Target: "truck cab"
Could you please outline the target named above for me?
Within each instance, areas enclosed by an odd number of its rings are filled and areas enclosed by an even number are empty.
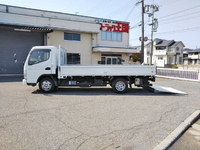
[[[53,46],[45,46],[45,48],[42,46],[37,46],[32,48],[28,55],[24,65],[24,81],[23,79],[24,84],[31,85],[36,85],[39,79],[44,76],[54,75],[56,74],[57,62],[56,58],[57,54],[57,48]]]

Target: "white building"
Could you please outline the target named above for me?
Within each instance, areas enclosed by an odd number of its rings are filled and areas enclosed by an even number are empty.
[[[129,48],[129,22],[90,17],[70,14],[33,9],[4,5],[0,5],[0,68],[0,74],[22,74],[23,64],[28,53],[32,46],[47,45],[57,46],[60,45],[68,50],[68,64],[129,64],[129,54],[138,52],[134,49]],[[14,62],[13,55],[17,55],[17,61]]]
[[[164,67],[164,65],[169,64],[182,64],[183,62],[183,47],[185,47],[185,45],[180,41],[168,40],[160,39],[156,38],[155,40],[154,38],[153,45],[152,62],[154,65],[156,62],[157,66]],[[150,42],[144,46],[144,63],[146,64],[150,64],[150,60],[151,46],[151,42]],[[139,48],[141,51],[141,47],[139,47]]]
[[[183,53],[184,57],[183,56],[184,63],[185,65],[190,64],[194,64],[192,65],[199,64],[200,64],[200,49],[194,49],[196,50],[190,49],[184,49]]]

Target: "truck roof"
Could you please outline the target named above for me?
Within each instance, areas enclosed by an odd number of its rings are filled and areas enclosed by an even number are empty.
[[[49,49],[56,48],[57,50],[57,47],[55,46],[35,46],[31,48],[34,49]]]

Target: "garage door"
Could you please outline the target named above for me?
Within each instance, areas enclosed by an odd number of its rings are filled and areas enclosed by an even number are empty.
[[[30,49],[34,46],[40,46],[44,45],[44,33],[42,32],[27,32],[17,31],[5,29],[0,29],[0,74],[23,74],[23,63],[24,63]],[[15,54],[16,54],[17,60],[17,62],[15,62],[13,57],[14,55]]]

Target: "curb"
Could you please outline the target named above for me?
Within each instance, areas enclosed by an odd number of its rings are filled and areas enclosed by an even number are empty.
[[[183,122],[170,134],[162,141],[152,150],[164,150],[168,148],[177,138],[178,137],[193,124],[196,119],[200,116],[200,110],[197,110],[193,113]]]

